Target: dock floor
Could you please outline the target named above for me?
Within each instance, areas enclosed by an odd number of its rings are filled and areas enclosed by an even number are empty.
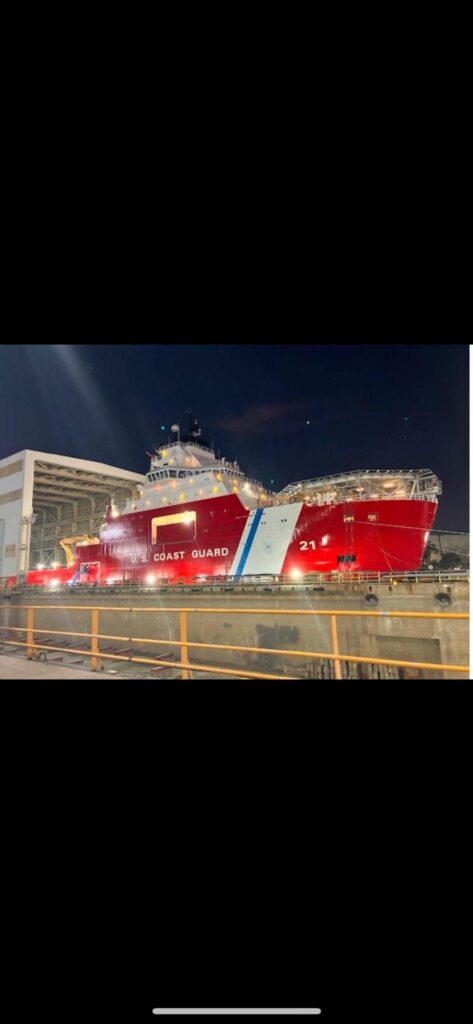
[[[0,654],[0,679],[8,680],[53,679],[95,679],[100,678],[100,674],[85,670],[51,664],[17,657]]]
[[[93,672],[71,666],[61,666],[42,661],[32,660],[16,656],[10,656],[0,653],[0,680],[19,680],[42,679],[46,680],[59,679],[69,680],[84,679],[94,680],[98,682],[105,679],[110,680],[114,679],[135,678],[131,675],[125,676],[121,673],[113,670]],[[193,670],[191,676],[192,680],[217,679],[228,679],[228,677]],[[151,675],[143,674],[142,679],[157,679]],[[174,676],[163,674],[162,679],[170,679]],[[233,679],[245,679],[245,675]],[[169,670],[173,671],[171,665]]]

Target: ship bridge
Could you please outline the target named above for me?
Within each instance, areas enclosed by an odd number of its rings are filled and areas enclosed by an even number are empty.
[[[441,482],[430,469],[414,470],[361,470],[291,483],[275,496],[274,504],[284,504],[297,501],[303,501],[308,504],[322,505],[344,503],[356,501],[409,500],[437,501],[437,495],[442,493]]]
[[[151,507],[158,508],[165,504],[196,501],[229,494],[238,494],[245,506],[251,508],[268,503],[272,497],[270,492],[259,481],[249,478],[240,468],[236,461],[232,462],[224,458],[216,457],[214,450],[195,441],[187,442],[178,441],[159,447],[154,454],[148,453],[151,457],[150,469],[146,476],[144,486],[139,488],[139,497],[128,502],[125,510],[131,512]]]

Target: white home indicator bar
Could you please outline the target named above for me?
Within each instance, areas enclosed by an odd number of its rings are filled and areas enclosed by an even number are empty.
[[[205,1015],[209,1014],[218,1015],[224,1014],[229,1015],[247,1015],[262,1014],[271,1015],[275,1014],[284,1015],[300,1015],[321,1014],[321,1008],[300,1008],[290,1009],[286,1008],[276,1009],[272,1008],[266,1009],[259,1008],[255,1009],[232,1008],[222,1009],[213,1008],[209,1009],[198,1008],[192,1009],[188,1008],[180,1009],[161,1009],[155,1008],[152,1012],[157,1015]]]

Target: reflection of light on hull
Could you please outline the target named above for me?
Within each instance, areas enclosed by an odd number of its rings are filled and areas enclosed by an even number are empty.
[[[225,498],[214,498],[194,507],[196,512],[195,537],[187,541],[168,536],[165,543],[151,544],[151,523],[152,511],[122,516],[120,522],[123,538],[76,549],[76,563],[69,569],[54,570],[54,577],[62,583],[68,581],[85,565],[89,572],[80,572],[76,583],[120,583],[138,581],[146,583],[152,574],[156,583],[165,580],[172,583],[180,580],[219,576],[242,577],[287,575],[295,580],[309,573],[394,572],[418,571],[422,562],[426,536],[431,530],[437,507],[433,502],[407,501],[359,502],[353,513],[342,505],[324,509],[295,502],[286,508],[270,507],[256,513],[245,510],[244,516],[239,498],[233,495]],[[27,582],[43,584],[51,578],[52,570],[36,570],[28,575]],[[149,538],[137,541],[132,535],[136,529]],[[376,521],[369,521],[375,507]]]

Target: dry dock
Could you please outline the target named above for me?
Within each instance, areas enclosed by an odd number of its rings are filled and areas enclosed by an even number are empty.
[[[26,643],[28,622],[35,629],[34,642],[44,648],[41,655],[48,664],[85,670],[95,666],[98,671],[145,678],[177,678],[184,674],[198,678],[195,671],[219,668],[239,677],[279,676],[309,678],[393,679],[398,678],[466,678],[457,668],[469,664],[469,578],[437,577],[423,580],[337,583],[283,587],[269,585],[177,587],[129,592],[95,590],[54,592],[14,592],[0,603],[0,653],[23,655],[26,649],[13,644]],[[86,653],[94,642],[94,662]]]

